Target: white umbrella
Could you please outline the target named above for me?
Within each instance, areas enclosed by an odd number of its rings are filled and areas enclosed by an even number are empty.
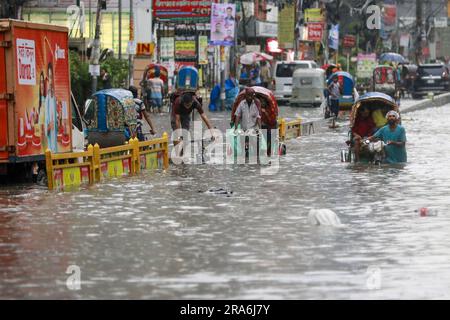
[[[254,52],[244,53],[240,58],[240,63],[246,65],[250,65],[257,62],[261,61],[272,60],[273,58],[272,56],[264,53]]]

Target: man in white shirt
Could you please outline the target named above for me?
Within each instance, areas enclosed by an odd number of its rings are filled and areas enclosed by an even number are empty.
[[[259,100],[255,96],[255,91],[251,88],[247,87],[245,90],[245,98],[238,106],[235,113],[235,129],[237,129],[239,123],[243,131],[246,131],[250,129],[257,129],[261,128],[261,106]]]

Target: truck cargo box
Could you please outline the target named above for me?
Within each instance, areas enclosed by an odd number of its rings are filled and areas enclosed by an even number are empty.
[[[0,20],[0,163],[28,162],[44,160],[44,151],[48,148],[54,152],[72,152],[72,112],[70,102],[70,83],[68,41],[68,29],[64,27],[13,20]]]

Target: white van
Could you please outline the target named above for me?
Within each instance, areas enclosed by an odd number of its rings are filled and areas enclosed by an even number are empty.
[[[318,67],[315,61],[309,60],[300,60],[296,61],[289,62],[285,61],[278,61],[274,64],[273,73],[273,79],[272,86],[276,100],[280,102],[282,101],[287,102],[289,101],[292,95],[292,82],[293,74],[296,69],[302,68],[306,69]]]

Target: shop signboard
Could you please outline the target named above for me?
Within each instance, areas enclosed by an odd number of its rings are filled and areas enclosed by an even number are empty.
[[[163,18],[161,19],[170,18],[207,18],[211,16],[211,4],[218,1],[217,0],[203,1],[181,1],[159,0],[153,0],[153,18]]]

